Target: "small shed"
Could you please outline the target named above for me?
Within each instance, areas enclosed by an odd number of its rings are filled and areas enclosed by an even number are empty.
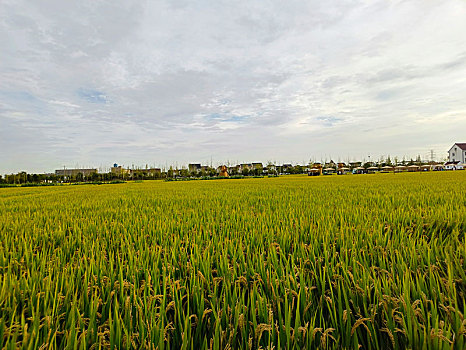
[[[395,172],[403,172],[407,171],[407,167],[402,165],[398,165],[400,166],[395,166]]]
[[[350,174],[351,172],[350,173],[350,168],[345,167],[341,167],[337,169],[337,174],[340,175]]]
[[[420,167],[417,165],[410,165],[407,168],[409,173],[410,172],[416,172],[420,170]]]
[[[458,161],[453,161],[449,162],[446,162],[444,166],[444,169],[447,170],[463,170],[463,164]]]
[[[353,174],[362,174],[366,173],[366,169],[363,167],[357,167],[353,169]]]
[[[420,171],[428,171],[432,170],[432,166],[430,165],[421,165],[420,167]]]
[[[384,166],[381,168],[382,172],[389,172],[394,171],[394,168],[391,166],[386,165],[388,166]]]
[[[308,172],[308,176],[317,176],[321,175],[321,169],[319,168],[310,168]]]

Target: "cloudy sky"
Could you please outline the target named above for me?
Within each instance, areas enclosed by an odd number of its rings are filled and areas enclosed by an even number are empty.
[[[444,157],[449,146],[455,142],[466,142],[466,0],[363,1],[332,0],[162,1],[126,1],[0,0],[0,174],[22,170],[42,172],[65,166],[107,167],[114,163],[139,166],[197,162],[208,163],[257,161],[298,162],[326,159],[342,160],[390,155],[426,157],[432,148],[437,158]]]

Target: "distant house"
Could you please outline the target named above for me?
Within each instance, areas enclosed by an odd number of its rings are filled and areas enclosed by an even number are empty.
[[[122,166],[115,163],[111,169],[111,173],[114,174],[119,175],[131,173],[129,169],[124,169]]]
[[[284,163],[281,167],[281,172],[284,173],[288,173],[293,166],[291,165],[293,164],[287,163],[285,165]]]
[[[449,162],[453,162],[457,161],[462,163],[466,163],[466,143],[455,143],[450,149],[448,152],[449,156]]]
[[[250,163],[244,163],[239,165],[239,172],[241,172],[246,169],[249,170],[253,169],[253,165]]]
[[[232,166],[228,167],[228,173],[231,174],[238,174],[236,173],[240,172],[240,165],[234,165],[236,166]]]
[[[343,162],[338,162],[337,164],[337,168],[344,168],[348,166]]]
[[[261,169],[263,168],[263,164],[259,162],[254,163],[253,161],[252,166],[254,169]]]
[[[197,163],[193,163],[188,165],[189,172],[193,172],[196,173],[201,171],[201,164]]]

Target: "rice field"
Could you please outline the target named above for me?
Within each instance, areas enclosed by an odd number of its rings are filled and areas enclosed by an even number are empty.
[[[256,179],[178,182],[147,181],[142,183],[0,189],[0,347],[8,349],[141,349],[359,349],[466,349],[465,295],[466,291],[466,171],[451,172],[313,177],[301,176]]]

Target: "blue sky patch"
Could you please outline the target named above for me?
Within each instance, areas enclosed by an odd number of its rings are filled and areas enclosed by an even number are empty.
[[[108,101],[107,96],[102,92],[97,90],[84,88],[80,88],[77,92],[78,96],[80,97],[88,102],[93,103],[106,104]]]
[[[341,121],[343,119],[333,116],[320,116],[315,119],[319,121],[325,126],[328,127],[330,127]]]
[[[205,118],[206,120],[210,120],[210,121],[214,120],[226,122],[235,122],[240,123],[245,121],[250,118],[250,115],[233,115],[229,114],[211,113],[213,114],[206,115]]]

